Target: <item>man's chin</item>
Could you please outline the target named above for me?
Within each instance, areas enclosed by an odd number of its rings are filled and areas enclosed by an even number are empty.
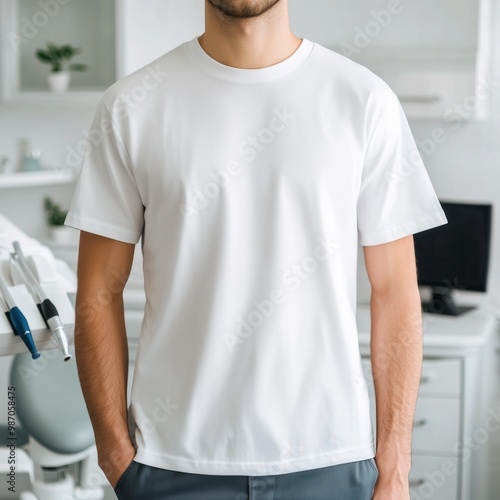
[[[235,0],[208,0],[208,3],[220,13],[229,18],[238,19],[246,19],[259,17],[273,8],[281,0],[243,0],[239,1]]]

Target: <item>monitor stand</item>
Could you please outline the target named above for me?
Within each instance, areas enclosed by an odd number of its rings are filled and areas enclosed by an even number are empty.
[[[477,308],[477,306],[465,306],[456,304],[450,288],[440,287],[433,287],[432,292],[432,298],[430,301],[422,303],[423,311],[429,313],[456,316],[460,315],[466,312]]]

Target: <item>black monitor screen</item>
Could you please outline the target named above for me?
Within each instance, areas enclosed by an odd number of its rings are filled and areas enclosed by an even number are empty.
[[[487,279],[491,231],[492,205],[483,205],[440,202],[449,223],[414,235],[419,285],[442,287],[485,292]]]

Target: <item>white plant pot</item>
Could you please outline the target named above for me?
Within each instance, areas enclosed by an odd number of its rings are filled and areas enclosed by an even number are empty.
[[[49,87],[53,92],[60,93],[67,91],[70,81],[71,77],[71,73],[68,71],[62,71],[58,72],[51,72],[48,76],[48,81]]]

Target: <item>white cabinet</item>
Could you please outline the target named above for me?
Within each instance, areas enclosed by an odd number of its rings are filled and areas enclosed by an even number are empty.
[[[476,500],[487,498],[486,487],[488,481],[485,472],[488,468],[488,443],[491,437],[485,427],[492,395],[491,380],[494,380],[494,343],[495,322],[492,316],[474,311],[459,317],[442,317],[424,314],[424,358],[412,438],[412,467],[410,478],[412,500],[432,499],[437,500]],[[363,356],[363,367],[369,389],[372,420],[376,429],[375,398],[369,353],[369,336],[370,314],[368,308],[360,306],[358,310],[358,326],[360,333],[360,346]]]
[[[345,55],[369,68],[384,79],[398,95],[409,118],[442,120],[453,123],[465,120],[486,118],[489,107],[490,98],[495,89],[491,76],[491,0],[422,0],[414,3],[409,0],[361,0],[357,2],[346,2],[342,0],[316,0],[309,2],[290,0],[291,23],[294,31],[300,36],[305,36]]]

